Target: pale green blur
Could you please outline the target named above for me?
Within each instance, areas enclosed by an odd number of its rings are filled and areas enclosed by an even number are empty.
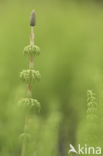
[[[30,29],[29,20],[32,9],[36,9],[37,20],[35,30],[35,43],[40,47],[41,51],[40,56],[35,58],[35,69],[39,70],[41,74],[41,78],[40,82],[33,85],[33,97],[39,100],[41,104],[41,109],[40,113],[33,116],[30,129],[31,137],[29,144],[28,142],[27,156],[67,156],[70,143],[74,145],[79,143],[83,143],[83,139],[82,135],[86,137],[87,133],[89,134],[89,125],[86,134],[83,130],[87,124],[84,120],[85,120],[87,105],[87,98],[86,94],[88,89],[94,90],[97,96],[99,111],[99,119],[101,127],[96,127],[96,135],[98,132],[99,146],[103,147],[103,140],[101,136],[102,135],[103,119],[102,113],[103,107],[102,102],[103,104],[103,3],[94,1],[93,0],[81,2],[82,1],[56,0],[35,0],[37,1],[29,0],[0,0],[0,156],[20,156],[22,143],[20,136],[24,128],[24,113],[18,104],[18,101],[26,95],[26,85],[21,82],[19,78],[19,73],[24,69],[28,69],[28,58],[23,56],[23,50],[25,46],[29,44]]]

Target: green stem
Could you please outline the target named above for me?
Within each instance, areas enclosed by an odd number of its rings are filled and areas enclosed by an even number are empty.
[[[23,142],[22,148],[22,152],[21,156],[26,156],[26,148],[25,143],[24,143]],[[24,141],[25,142],[25,139]]]
[[[26,156],[26,139],[24,135],[22,147],[22,151],[21,156]],[[26,123],[26,118],[25,120],[24,133],[26,132],[26,128],[27,124]]]
[[[32,96],[32,86],[30,81],[27,85],[27,94],[28,98],[31,98]],[[21,156],[26,156],[26,148],[27,144],[25,136],[24,137],[22,148],[22,151]],[[34,27],[31,27],[31,31],[30,40],[30,45],[34,45]],[[34,64],[33,60],[34,62],[34,58],[32,54],[29,59],[29,69],[33,69]],[[29,118],[27,114],[25,118],[24,132],[25,134],[28,126],[28,122]]]

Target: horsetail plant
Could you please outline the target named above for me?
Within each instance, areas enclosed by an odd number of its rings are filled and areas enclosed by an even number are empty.
[[[88,90],[87,93],[87,119],[91,120],[90,121],[98,119],[97,118],[97,102],[95,92],[94,94],[92,90]]]
[[[28,125],[30,118],[31,111],[36,109],[40,110],[40,102],[39,104],[38,100],[32,98],[32,85],[33,81],[39,80],[40,79],[40,75],[39,71],[37,71],[33,69],[34,67],[34,57],[40,54],[40,48],[34,44],[34,27],[36,24],[36,16],[35,11],[32,11],[31,17],[30,20],[31,33],[30,36],[30,44],[24,48],[24,55],[28,57],[29,57],[29,65],[28,69],[24,70],[20,73],[20,78],[26,83],[27,87],[27,94],[25,98],[21,99],[20,103],[23,105],[26,111],[25,112],[25,122],[23,135],[22,133],[21,136],[23,139],[22,147],[21,156],[26,156],[27,141],[29,136],[31,135],[28,132]]]
[[[95,147],[96,143],[97,145],[99,141],[98,137],[98,133],[97,129],[99,129],[96,127],[100,126],[97,124],[99,123],[98,120],[99,122],[98,113],[98,105],[96,95],[92,90],[88,90],[87,93],[87,119],[86,123],[87,121],[87,125],[86,130],[87,128],[86,136],[86,140],[87,144],[91,146],[91,145]]]

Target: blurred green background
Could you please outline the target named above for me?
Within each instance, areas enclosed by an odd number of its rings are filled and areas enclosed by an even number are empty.
[[[22,142],[19,136],[23,132],[24,122],[23,110],[18,105],[19,100],[26,95],[26,85],[21,82],[19,78],[19,73],[24,69],[28,69],[28,58],[23,56],[23,50],[25,46],[29,44],[30,27],[29,26],[29,19],[32,9],[36,9],[37,19],[37,24],[35,28],[35,43],[40,47],[41,51],[40,56],[35,58],[35,69],[39,70],[42,76],[40,82],[33,85],[33,97],[38,99],[41,104],[41,110],[39,114],[33,116],[30,126],[30,130],[32,135],[32,140],[28,141],[27,156],[67,156],[70,143],[74,145],[82,143],[84,138],[88,136],[84,131],[85,129],[89,134],[94,128],[87,129],[87,122],[85,119],[87,107],[87,90],[89,89],[94,90],[97,96],[99,122],[99,126],[96,126],[96,134],[98,134],[99,146],[103,146],[102,136],[103,118],[102,114],[103,106],[102,107],[103,99],[103,5],[102,1],[88,0],[81,1],[77,0],[76,1],[70,0],[21,0],[0,0],[0,156],[21,156],[21,150]],[[94,144],[98,143],[94,141]]]

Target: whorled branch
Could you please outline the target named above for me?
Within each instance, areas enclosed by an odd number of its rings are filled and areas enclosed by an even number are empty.
[[[24,81],[29,84],[30,83],[36,80],[40,80],[40,75],[39,71],[36,71],[32,69],[27,69],[29,70],[23,70],[20,74],[20,78]]]

